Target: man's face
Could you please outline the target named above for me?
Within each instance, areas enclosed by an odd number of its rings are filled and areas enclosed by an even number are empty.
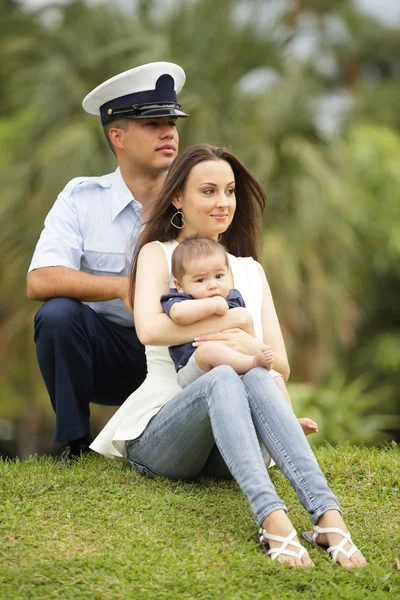
[[[121,140],[122,146],[119,160],[125,160],[130,166],[153,170],[156,172],[168,170],[173,160],[177,155],[178,151],[179,139],[176,123],[177,119],[170,117],[161,118],[128,120],[128,130],[121,133]]]

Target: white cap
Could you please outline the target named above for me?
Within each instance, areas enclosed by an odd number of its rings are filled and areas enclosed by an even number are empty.
[[[146,118],[172,116],[179,117],[189,116],[181,111],[176,96],[182,89],[186,78],[184,70],[178,65],[167,62],[154,62],[134,68],[119,74],[99,85],[85,97],[82,104],[85,111],[95,115],[101,115],[103,125],[115,118]]]

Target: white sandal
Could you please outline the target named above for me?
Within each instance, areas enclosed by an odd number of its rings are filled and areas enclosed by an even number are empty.
[[[262,528],[260,528],[258,534],[258,539],[261,547],[266,554],[271,557],[271,560],[275,560],[280,554],[300,559],[302,558],[304,554],[309,552],[302,545],[295,541],[291,541],[297,536],[295,529],[286,537],[270,534]],[[281,547],[275,548],[271,548],[267,540],[277,541],[282,543]],[[298,549],[298,551],[296,552],[287,548],[288,544]]]
[[[325,552],[330,555],[333,561],[336,562],[340,552],[344,554],[349,559],[358,549],[351,539],[350,532],[346,532],[341,529],[332,527],[333,528],[323,528],[318,526],[314,526],[313,530],[305,532],[302,535],[303,539],[312,544],[320,548]],[[328,546],[317,542],[317,538],[320,533],[326,534],[331,533],[335,533],[341,535],[343,538],[340,543],[334,546]],[[349,550],[345,550],[344,546],[348,543],[352,544]]]

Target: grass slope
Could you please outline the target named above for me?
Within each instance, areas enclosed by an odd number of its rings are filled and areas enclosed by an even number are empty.
[[[10,600],[43,599],[72,600],[210,599],[331,600],[400,598],[400,573],[395,564],[400,555],[400,449],[393,445],[382,449],[372,449],[344,446],[337,449],[322,447],[315,452],[329,482],[340,500],[354,539],[371,562],[365,570],[347,572],[335,565],[318,549],[312,547],[309,552],[316,563],[315,570],[290,569],[269,561],[258,548],[255,536],[256,528],[246,501],[235,483],[204,479],[197,483],[171,482],[161,478],[150,480],[137,475],[128,465],[105,460],[95,455],[87,456],[69,469],[59,470],[51,459],[46,457],[24,461],[0,461],[0,598]],[[288,483],[275,466],[270,473],[278,491],[288,505],[290,516],[298,531],[310,528],[307,515],[298,503]]]

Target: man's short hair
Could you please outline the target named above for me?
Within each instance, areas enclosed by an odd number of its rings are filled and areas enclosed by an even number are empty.
[[[109,134],[110,129],[116,127],[128,132],[129,124],[129,120],[126,118],[121,118],[119,119],[115,119],[103,126],[103,130],[109,146],[113,153],[116,154],[114,147],[110,139]]]

